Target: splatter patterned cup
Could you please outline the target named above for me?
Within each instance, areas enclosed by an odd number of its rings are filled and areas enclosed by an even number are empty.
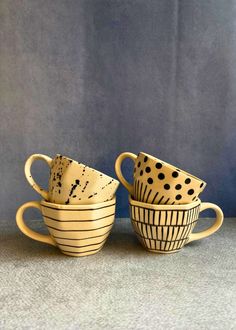
[[[36,191],[47,201],[58,204],[77,204],[91,204],[98,203],[110,200],[114,197],[116,191],[119,185],[118,181],[96,170],[76,161],[64,156],[58,155],[53,159],[45,155],[39,154],[32,154],[27,160],[25,164],[25,174],[26,178],[35,191]],[[48,191],[43,189],[36,183],[31,174],[31,166],[35,160],[43,160],[50,166],[49,189]]]
[[[223,222],[223,212],[217,205],[210,203],[201,203],[200,199],[198,199],[194,202],[183,205],[155,205],[138,202],[129,197],[130,212],[130,216],[133,228],[139,240],[145,249],[152,252],[163,253],[171,253],[179,251],[186,244],[209,236],[216,232],[221,226]],[[211,227],[201,232],[195,233],[192,232],[199,218],[199,213],[207,209],[213,209],[217,215],[214,223]]]
[[[124,152],[118,156],[115,165],[115,169],[117,176],[120,181],[134,198],[136,200],[142,202],[153,204],[185,204],[190,203],[196,200],[201,192],[205,189],[206,183],[200,179],[163,161],[145,153],[141,152],[137,155],[129,152]],[[130,157],[135,163],[133,176],[134,180],[133,184],[128,183],[122,174],[121,167],[123,160]]]
[[[34,201],[23,204],[18,210],[16,216],[17,225],[24,234],[32,239],[58,247],[63,254],[76,257],[85,256],[97,253],[101,250],[107,239],[114,223],[116,202],[115,197],[110,201],[98,204],[84,205],[65,205],[55,204],[44,201],[39,202]],[[50,235],[45,235],[35,232],[26,225],[23,218],[24,212],[29,208],[35,208],[40,210],[43,216],[44,222],[49,231]]]

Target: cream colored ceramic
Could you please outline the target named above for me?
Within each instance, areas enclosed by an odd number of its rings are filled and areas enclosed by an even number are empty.
[[[16,216],[16,221],[19,228],[25,235],[35,240],[56,246],[66,255],[78,257],[94,254],[101,250],[106,241],[114,223],[116,202],[115,197],[112,200],[98,204],[84,205],[68,205],[68,206],[50,203],[45,201],[38,202],[34,201],[23,204],[18,210]],[[36,232],[31,229],[25,224],[23,216],[26,209],[30,208],[36,208],[40,210],[43,216],[44,222],[49,231],[50,235],[44,235]]]
[[[110,200],[114,197],[116,191],[119,185],[118,181],[96,170],[76,161],[64,156],[58,155],[53,159],[45,155],[39,154],[34,154],[28,158],[25,164],[25,175],[29,183],[44,199],[53,203],[62,204],[71,204],[75,205],[94,204]],[[50,166],[49,190],[47,191],[41,188],[34,180],[31,174],[31,166],[35,160],[43,160]]]
[[[221,226],[223,222],[223,212],[217,205],[210,203],[201,203],[200,199],[198,199],[194,202],[183,205],[157,205],[144,203],[136,201],[129,197],[130,212],[130,216],[133,228],[139,240],[145,249],[152,252],[163,253],[171,253],[179,251],[183,246],[190,242],[204,238],[209,236],[216,232]],[[198,220],[200,212],[207,209],[213,209],[216,214],[216,218],[214,224],[209,228],[201,232],[193,233],[192,232]]]
[[[117,176],[120,181],[134,198],[135,200],[152,204],[185,204],[196,200],[201,192],[205,189],[206,183],[194,176],[148,154],[141,152],[137,155],[129,152],[124,152],[118,156],[115,165],[115,169]],[[133,184],[128,183],[122,174],[121,167],[123,160],[130,157],[135,163],[133,176],[134,180]]]

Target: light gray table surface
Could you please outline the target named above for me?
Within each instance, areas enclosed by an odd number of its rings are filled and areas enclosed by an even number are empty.
[[[224,224],[218,232],[209,238],[189,244],[178,253],[166,255],[162,255],[146,252],[139,243],[133,233],[129,219],[117,219],[111,235],[102,251],[95,255],[81,258],[75,258],[62,255],[56,248],[34,241],[21,234],[15,224],[15,219],[0,222],[0,329],[165,329],[236,329],[236,219],[225,219]],[[31,221],[32,228],[41,230],[43,221]],[[201,219],[196,229],[200,229],[213,220]]]

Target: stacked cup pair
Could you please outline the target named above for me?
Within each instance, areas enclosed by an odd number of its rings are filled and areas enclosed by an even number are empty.
[[[199,196],[206,186],[206,183],[200,179],[174,166],[141,151],[138,155],[128,152],[124,152],[118,156],[115,165],[115,170],[118,178],[130,194],[129,198],[130,216],[133,228],[141,244],[149,251],[161,253],[170,253],[178,251],[189,242],[209,236],[219,229],[223,221],[223,212],[217,205],[210,203],[202,203]],[[193,230],[198,220],[200,212],[208,208],[213,209],[217,215],[214,223],[210,228],[199,233],[193,233]],[[131,185],[124,177],[121,169],[122,162],[128,157],[134,161],[133,182]]]
[[[96,253],[101,250],[107,239],[114,223],[116,203],[115,193],[119,185],[118,181],[96,170],[76,161],[62,155],[58,155],[53,159],[45,155],[35,154],[28,158],[25,165],[25,175],[30,185],[42,196],[43,200],[39,202],[35,201],[26,203],[19,208],[16,215],[16,219],[18,227],[24,234],[33,239],[41,242],[53,245],[58,247],[62,253],[72,256],[83,256]],[[45,224],[49,231],[49,235],[43,235],[34,231],[27,227],[24,221],[23,215],[26,209],[31,207],[39,209],[41,211]],[[50,168],[49,187],[47,191],[40,187],[33,178],[31,172],[31,167],[35,160],[42,160],[46,162]]]

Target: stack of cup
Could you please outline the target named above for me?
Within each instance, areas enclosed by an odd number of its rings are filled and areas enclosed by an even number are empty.
[[[130,216],[133,228],[142,245],[149,251],[161,253],[170,253],[178,251],[189,242],[209,236],[218,230],[222,224],[223,220],[223,212],[217,205],[210,203],[202,203],[199,197],[200,193],[204,190],[206,183],[200,179],[174,166],[145,153],[141,152],[137,155],[129,152],[124,152],[118,156],[115,165],[115,170],[118,178],[130,194],[129,198]],[[216,214],[216,218],[214,224],[209,228],[199,233],[193,233],[193,230],[198,220],[200,212],[208,208],[214,210]],[[128,183],[122,174],[121,167],[123,160],[129,158],[134,161],[133,184]]]
[[[53,245],[58,247],[62,253],[72,256],[82,256],[94,254],[101,250],[106,241],[114,223],[116,202],[115,194],[119,185],[118,181],[96,170],[76,161],[64,156],[58,155],[53,159],[45,155],[35,154],[28,158],[25,165],[25,174],[29,183],[43,198],[42,202],[34,201],[26,203],[19,208],[16,215],[16,219],[18,227],[24,234],[33,239],[41,242]],[[27,227],[24,221],[23,216],[25,210],[32,207],[41,211],[45,224],[49,231],[49,235],[44,235],[36,232]],[[34,180],[31,174],[31,166],[35,160],[43,160],[49,165],[50,169],[49,187],[48,191],[41,188]]]

